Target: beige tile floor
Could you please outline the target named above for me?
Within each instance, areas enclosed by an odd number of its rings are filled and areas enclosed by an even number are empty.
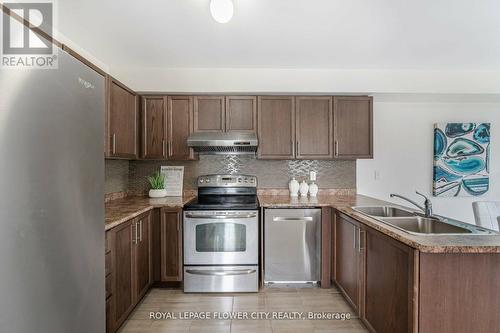
[[[257,294],[184,294],[181,290],[165,289],[152,289],[135,309],[128,320],[124,324],[119,333],[159,333],[163,332],[174,333],[184,332],[223,333],[303,333],[307,332],[316,333],[342,332],[351,333],[368,332],[349,306],[336,289],[302,288],[287,287],[285,288],[266,288]],[[351,320],[273,320],[269,319],[255,320],[246,320],[242,319],[224,320],[211,319],[207,320],[168,319],[162,320],[153,320],[149,317],[151,311],[170,312],[178,316],[179,312],[243,312],[249,315],[253,312],[273,313],[279,311],[294,311],[307,313],[334,312],[350,313]]]

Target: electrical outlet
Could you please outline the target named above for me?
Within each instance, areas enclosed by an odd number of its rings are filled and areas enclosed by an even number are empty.
[[[314,171],[310,171],[310,181],[316,181],[316,172]]]

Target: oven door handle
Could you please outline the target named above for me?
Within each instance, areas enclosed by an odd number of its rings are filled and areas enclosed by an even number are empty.
[[[187,213],[186,216],[187,218],[200,219],[240,219],[253,218],[257,217],[257,213],[252,213],[241,215],[229,215],[231,214],[225,215],[212,215],[208,216],[204,215],[191,214]]]
[[[240,275],[244,275],[256,273],[256,269],[231,270],[197,270],[187,269],[186,272],[190,274],[197,275],[218,276],[223,276]]]
[[[306,222],[313,221],[313,218],[311,217],[274,217],[273,220],[273,222]]]

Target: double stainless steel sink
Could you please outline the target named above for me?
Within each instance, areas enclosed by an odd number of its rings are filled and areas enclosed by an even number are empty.
[[[378,220],[391,226],[411,234],[420,235],[479,235],[498,234],[494,231],[490,230],[454,220],[437,216],[427,217],[423,216],[416,212],[392,206],[359,206],[357,207],[352,207],[353,210]]]

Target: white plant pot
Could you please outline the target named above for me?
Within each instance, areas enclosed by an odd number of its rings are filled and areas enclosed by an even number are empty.
[[[152,189],[150,190],[149,191],[149,197],[152,198],[159,198],[166,197],[167,193],[168,192],[164,189]]]

